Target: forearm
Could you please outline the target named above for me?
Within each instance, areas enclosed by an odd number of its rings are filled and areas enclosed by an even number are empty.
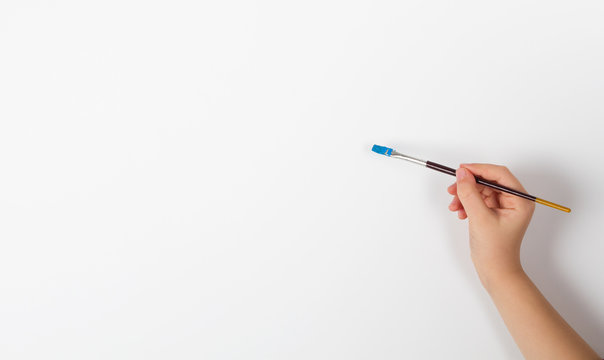
[[[481,276],[484,285],[496,306],[508,329],[526,359],[566,359],[601,359],[558,313],[541,293],[523,270],[510,273],[485,276]]]

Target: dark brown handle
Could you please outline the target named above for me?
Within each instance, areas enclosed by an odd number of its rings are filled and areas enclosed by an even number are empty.
[[[515,195],[532,201],[536,201],[536,197],[516,190],[510,188],[484,179],[478,176],[475,176],[476,182],[483,185],[490,187],[494,189]],[[434,170],[448,174],[452,176],[456,176],[456,170],[446,166],[430,161],[426,161],[426,167],[430,168]]]
[[[452,168],[433,162],[430,161],[426,161],[426,167],[430,168],[434,170],[438,171],[454,176],[456,176],[456,170]]]

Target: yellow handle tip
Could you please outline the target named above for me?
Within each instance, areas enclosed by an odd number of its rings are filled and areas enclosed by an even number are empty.
[[[548,206],[565,212],[570,213],[571,211],[571,209],[567,207],[542,199],[538,198],[536,198],[535,201],[536,202],[540,204]]]

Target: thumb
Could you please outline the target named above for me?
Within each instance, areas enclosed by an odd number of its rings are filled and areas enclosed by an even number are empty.
[[[456,170],[457,186],[457,195],[469,218],[478,217],[482,217],[488,214],[490,209],[487,207],[476,185],[476,181],[472,173],[468,170],[464,168],[460,168]]]

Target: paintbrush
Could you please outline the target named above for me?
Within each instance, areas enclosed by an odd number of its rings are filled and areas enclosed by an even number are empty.
[[[452,176],[456,176],[456,170],[452,168],[430,161],[426,161],[402,154],[390,148],[373,144],[372,151],[390,157],[409,161]],[[549,201],[510,188],[484,179],[478,176],[475,176],[476,182],[494,189],[500,191],[515,195],[525,199],[569,213],[572,209]]]

